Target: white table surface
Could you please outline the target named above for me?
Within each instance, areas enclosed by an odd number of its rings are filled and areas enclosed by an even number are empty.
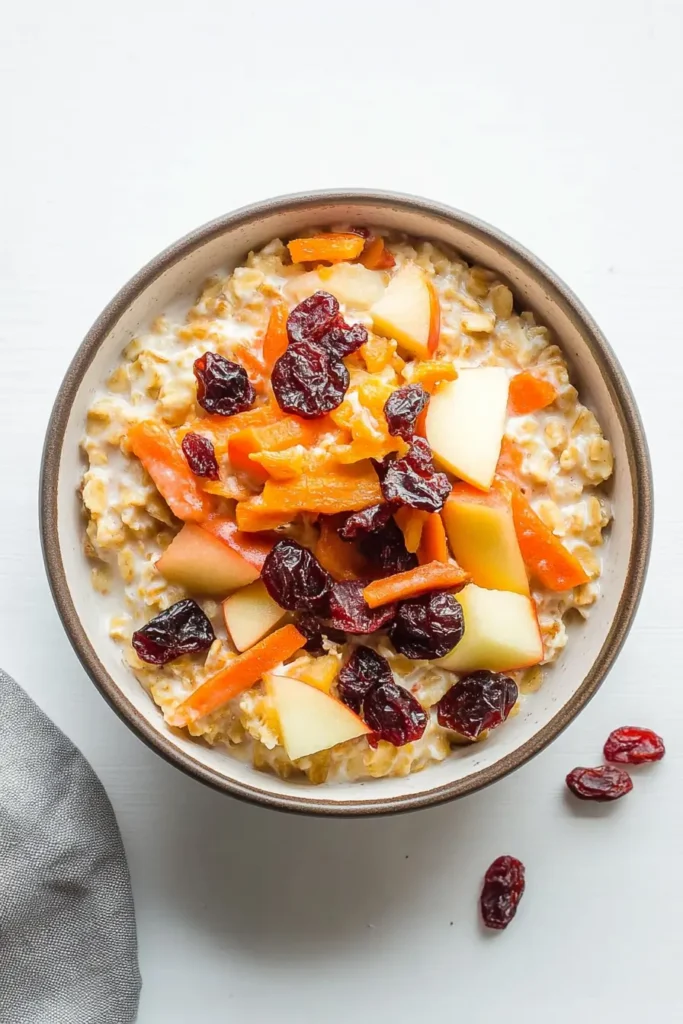
[[[242,1020],[314,1022],[441,1020],[637,1023],[680,1020],[683,690],[680,653],[683,562],[683,358],[681,346],[681,136],[683,5],[679,0],[447,1],[243,2],[37,0],[4,8],[0,47],[0,632],[0,661],[91,759],[113,802],[127,848],[136,901],[143,986],[141,1024]],[[394,819],[337,821],[301,819],[245,806],[202,787],[162,761],[127,730],[93,688],[66,640],[49,595],[38,544],[37,499],[39,462],[50,406],[76,346],[104,304],[135,270],[173,239],[221,212],[276,193],[342,185],[386,187],[430,196],[477,214],[520,239],[566,279],[603,326],[632,381],[650,439],[656,481],[657,529],[649,579],[635,627],[609,680],[577,722],[535,761],[489,790],[448,806]],[[567,804],[562,779],[572,766],[597,762],[606,733],[625,723],[646,724],[664,733],[670,750],[663,764],[638,773],[634,793],[606,811]],[[476,903],[481,874],[495,855],[512,852],[527,864],[527,891],[514,925],[501,935],[485,935],[477,922]]]

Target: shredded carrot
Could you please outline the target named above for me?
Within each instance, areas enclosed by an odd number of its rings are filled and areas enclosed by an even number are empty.
[[[424,525],[429,513],[405,506],[397,511],[394,515],[394,520],[402,531],[406,548],[410,553],[414,553],[418,550]]]
[[[336,471],[317,475],[304,475],[286,481],[268,480],[261,495],[246,502],[240,502],[236,507],[237,525],[244,530],[255,528],[242,524],[253,521],[250,517],[250,512],[274,515],[288,514],[289,521],[302,511],[323,514],[332,514],[345,511],[356,511],[381,502],[382,497],[377,476],[369,461],[339,467]]]
[[[280,511],[267,508],[260,495],[247,500],[239,501],[235,507],[236,523],[240,531],[250,533],[275,530],[279,527],[289,523],[295,518],[295,513],[288,511]]]
[[[223,669],[203,683],[181,704],[176,708],[169,720],[171,724],[182,727],[210,714],[259,681],[263,675],[290,657],[306,643],[306,638],[292,625],[286,625],[268,636],[229,662]]]
[[[430,513],[424,524],[418,550],[418,560],[421,565],[436,561],[446,564],[449,560],[449,552],[445,529],[440,513]]]
[[[182,429],[183,434],[191,431],[211,434],[215,442],[217,454],[222,454],[225,449],[224,444],[232,435],[246,428],[271,424],[280,420],[286,415],[275,402],[268,402],[243,412],[227,417],[214,414],[199,417],[185,424]]]
[[[395,260],[393,256],[386,248],[384,240],[381,236],[371,235],[365,242],[363,249],[357,261],[370,270],[389,269],[395,265]]]
[[[286,327],[288,315],[288,310],[285,302],[277,301],[272,308],[263,343],[263,359],[266,367],[271,370],[276,360],[286,351],[288,343]]]
[[[183,521],[201,521],[207,518],[213,508],[213,499],[202,490],[190,468],[180,446],[166,427],[150,421],[143,421],[132,426],[128,433],[128,441],[132,451],[140,461],[174,514]]]
[[[369,564],[354,544],[342,540],[337,532],[338,522],[335,517],[323,517],[320,523],[320,533],[315,549],[315,555],[319,562],[332,576],[336,581],[354,580],[370,575]]]
[[[461,586],[469,580],[470,576],[459,566],[453,562],[447,564],[437,561],[433,561],[410,570],[374,581],[364,588],[363,595],[368,605],[372,608],[416,596],[434,589],[450,589]]]
[[[372,334],[367,342],[360,347],[359,352],[365,363],[368,371],[373,374],[378,373],[393,362],[397,349],[397,343],[392,339],[388,339]]]
[[[261,394],[265,393],[267,371],[265,365],[247,344],[243,343],[236,344],[230,354],[230,358],[241,366],[246,371],[257,394]]]
[[[557,392],[552,383],[526,370],[512,377],[509,388],[509,402],[508,407],[510,415],[515,416],[529,414],[542,409],[553,403],[557,397]]]
[[[457,379],[458,374],[452,362],[445,359],[427,359],[414,363],[410,377],[410,383],[420,383],[431,394],[440,383]]]
[[[238,553],[248,562],[260,570],[262,567],[266,557],[272,549],[277,539],[275,535],[271,537],[255,537],[251,534],[243,533],[238,529],[236,523],[226,517],[213,514],[202,524],[202,528],[208,531]]]
[[[365,244],[365,239],[357,234],[349,233],[323,233],[313,237],[296,239],[289,242],[288,247],[292,260],[295,264],[310,261],[321,261],[334,263],[343,261],[356,259],[361,253]]]
[[[519,487],[512,485],[507,485],[511,496],[513,519],[516,533],[523,559],[530,573],[549,589],[555,591],[565,591],[589,581],[589,577],[578,560],[551,531],[534,511]]]
[[[523,453],[515,443],[505,436],[502,442],[500,455],[496,468],[496,476],[504,479],[521,486],[522,482],[521,472],[523,457]]]
[[[327,417],[321,417],[311,421],[307,421],[295,416],[287,416],[274,423],[260,427],[250,427],[232,435],[228,442],[228,454],[233,469],[244,471],[261,480],[268,480],[269,474],[264,467],[251,459],[251,455],[263,452],[276,452],[284,450],[295,445],[314,446],[322,435],[331,431],[337,433],[337,426]]]

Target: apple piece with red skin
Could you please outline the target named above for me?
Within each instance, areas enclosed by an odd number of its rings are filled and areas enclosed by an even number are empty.
[[[234,645],[239,652],[245,651],[267,635],[282,619],[287,613],[270,597],[261,579],[256,581],[236,591],[222,602],[222,608],[227,631]]]
[[[333,747],[338,744],[370,733],[368,726],[349,708],[338,700],[307,683],[289,676],[269,673],[264,676],[265,688],[278,716],[283,744],[290,759],[295,760]]]
[[[417,358],[427,358],[438,346],[440,331],[440,307],[437,293],[433,283],[425,272],[414,263],[405,263],[392,278],[382,297],[370,309],[374,329],[376,333],[396,340],[400,347]]]
[[[471,575],[473,584],[492,590],[510,591],[528,596],[530,592],[528,578],[516,534],[510,503],[504,494],[495,490],[485,493],[463,483],[456,483],[441,512],[452,553],[459,565]]]
[[[157,562],[155,567],[169,582],[182,586],[190,593],[221,597],[258,579],[261,569],[223,541],[196,524],[186,523]]]
[[[543,645],[534,603],[529,597],[509,591],[489,590],[470,584],[453,597],[462,605],[464,619],[464,634],[457,646],[437,663],[443,668],[461,675],[483,669],[500,672],[530,667],[542,661],[544,654]]]

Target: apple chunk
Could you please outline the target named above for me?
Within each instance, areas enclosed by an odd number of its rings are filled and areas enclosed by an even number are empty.
[[[326,267],[294,277],[287,283],[284,290],[287,297],[296,304],[321,289],[333,294],[339,302],[352,309],[367,310],[382,297],[386,287],[385,275],[378,271],[369,270],[360,264],[338,263],[331,267]]]
[[[186,523],[157,562],[155,567],[168,581],[182,586],[192,593],[221,596],[250,583],[260,576],[259,569],[210,533],[195,524]]]
[[[353,711],[339,701],[311,685],[289,676],[270,673],[264,677],[266,691],[272,700],[279,720],[283,743],[288,756],[293,760],[324,750],[351,739],[367,734],[371,731]]]
[[[413,263],[407,263],[395,274],[383,295],[370,309],[374,329],[378,334],[395,339],[401,347],[418,358],[426,358],[438,345],[440,322],[440,313],[438,297],[430,280],[423,270]]]
[[[455,484],[444,507],[442,514],[452,552],[459,565],[471,575],[473,583],[481,587],[497,590],[510,591],[529,596],[529,584],[514,525],[511,507],[505,496],[496,492],[483,493],[467,484]]]
[[[471,583],[455,596],[463,608],[465,630],[463,637],[457,646],[438,662],[442,667],[460,674],[482,669],[494,671],[509,671],[534,665],[542,660],[544,651],[534,604],[529,597],[508,591],[486,590]]]
[[[238,590],[223,601],[222,608],[227,631],[238,652],[247,650],[269,633],[285,615],[286,611],[271,598],[261,580],[258,580]]]
[[[488,490],[491,486],[500,452],[505,425],[509,385],[508,372],[502,367],[481,367],[460,371],[457,379],[441,385],[430,400],[426,420],[426,436],[437,461],[446,469],[467,482],[483,490]]]

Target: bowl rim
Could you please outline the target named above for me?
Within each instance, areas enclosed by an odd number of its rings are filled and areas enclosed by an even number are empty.
[[[642,596],[653,535],[653,489],[650,459],[644,431],[634,396],[617,358],[597,324],[568,286],[545,264],[515,240],[480,219],[450,206],[410,194],[368,189],[327,189],[283,195],[248,205],[221,216],[188,233],[159,253],[124,285],[96,319],[70,363],[56,397],[47,428],[41,463],[39,507],[41,545],[51,593],[69,641],[89,676],[118,716],[149,746],[177,768],[217,790],[249,802],[288,812],[332,816],[359,816],[404,812],[438,804],[475,792],[516,770],[545,748],[572,722],[601,686],[626,639]],[[65,429],[78,388],[100,345],[130,304],[163,272],[204,243],[266,215],[326,204],[388,205],[395,210],[429,215],[430,219],[455,224],[481,240],[494,244],[543,285],[549,295],[583,336],[607,386],[625,436],[627,456],[633,482],[634,521],[626,578],[619,606],[599,654],[576,692],[539,732],[496,763],[431,790],[390,797],[355,798],[342,801],[326,800],[319,786],[302,791],[301,795],[278,794],[225,776],[196,760],[155,729],[124,695],[104,667],[83,628],[71,597],[60,549],[58,526],[58,482]]]

